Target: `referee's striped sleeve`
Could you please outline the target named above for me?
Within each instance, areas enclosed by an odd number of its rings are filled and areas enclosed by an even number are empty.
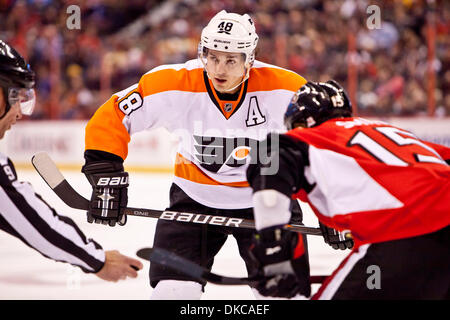
[[[0,228],[14,235],[43,255],[56,261],[66,262],[79,267],[86,272],[97,272],[104,266],[105,254],[100,245],[91,239],[87,239],[83,233],[70,218],[59,215],[38,195],[34,191],[30,184],[23,182],[19,182],[16,178],[11,182],[11,177],[15,175],[11,161],[1,163],[0,178]],[[5,166],[9,166],[7,170],[9,177],[4,171]]]

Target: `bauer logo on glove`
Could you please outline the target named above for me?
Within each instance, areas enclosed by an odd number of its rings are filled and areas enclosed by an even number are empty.
[[[128,176],[123,176],[125,177],[111,177],[113,178],[107,177],[103,177],[98,180],[97,185],[98,186],[111,186],[124,185],[128,185]]]

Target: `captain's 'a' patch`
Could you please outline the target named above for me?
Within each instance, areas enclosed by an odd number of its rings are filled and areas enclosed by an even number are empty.
[[[250,99],[246,122],[246,126],[249,127],[261,124],[265,122],[266,121],[266,117],[262,113],[259,106],[258,101],[256,96],[252,96]]]

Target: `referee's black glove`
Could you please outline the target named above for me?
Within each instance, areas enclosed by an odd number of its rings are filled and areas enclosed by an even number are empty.
[[[129,184],[128,179],[128,173],[123,171],[123,165],[117,163],[105,161],[87,163],[82,169],[93,188],[89,209],[87,213],[87,220],[90,224],[91,222],[113,226],[117,223],[124,226],[126,222],[126,215],[122,214],[122,209],[126,207],[128,199],[127,194],[127,188]]]
[[[319,222],[320,229],[321,229],[324,240],[324,241],[334,249],[338,250],[339,249],[344,250],[353,248],[354,244],[354,242],[349,233],[340,232],[335,229],[328,227],[325,225]]]

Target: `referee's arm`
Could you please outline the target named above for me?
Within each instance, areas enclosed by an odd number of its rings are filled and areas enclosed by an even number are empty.
[[[56,261],[66,262],[79,267],[85,272],[97,272],[102,268],[105,262],[105,253],[99,244],[92,239],[88,239],[70,218],[58,215],[33,189],[29,183],[19,182],[12,162],[0,153],[0,229],[1,229],[20,239],[26,244],[39,252],[43,255]]]

